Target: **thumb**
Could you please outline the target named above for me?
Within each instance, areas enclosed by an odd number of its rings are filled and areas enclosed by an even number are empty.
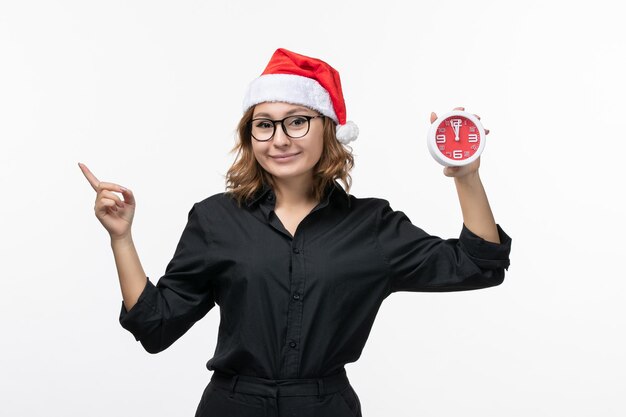
[[[122,192],[121,190],[122,195],[124,198],[124,202],[127,204],[131,205],[135,205],[135,200],[134,195],[130,189],[124,188],[122,186]]]

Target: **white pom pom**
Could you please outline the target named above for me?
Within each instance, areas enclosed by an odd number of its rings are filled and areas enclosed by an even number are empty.
[[[349,142],[354,141],[358,137],[359,131],[358,127],[355,123],[351,121],[347,121],[345,125],[338,125],[336,129],[336,136],[339,141],[344,144],[348,144]]]

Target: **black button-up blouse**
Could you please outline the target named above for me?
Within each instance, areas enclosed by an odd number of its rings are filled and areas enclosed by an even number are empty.
[[[474,234],[463,225],[459,238],[446,240],[428,234],[414,225],[403,212],[392,210],[387,200],[375,198],[356,198],[349,194],[336,181],[328,187],[322,200],[300,223],[294,236],[287,231],[274,212],[275,198],[272,188],[265,187],[240,209],[227,193],[218,193],[194,204],[188,215],[188,220],[171,261],[155,286],[149,279],[136,304],[128,312],[122,302],[119,319],[121,326],[131,332],[149,353],[165,350],[218,303],[220,314],[219,333],[214,355],[206,364],[207,369],[273,379],[321,377],[335,373],[347,363],[356,361],[362,352],[380,305],[391,293],[399,291],[454,291],[478,289],[502,284],[508,266],[511,238],[497,225],[501,244],[489,242]]]

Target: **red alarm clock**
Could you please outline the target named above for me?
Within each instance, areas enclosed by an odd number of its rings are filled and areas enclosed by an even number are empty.
[[[441,116],[431,124],[427,139],[428,147],[431,154],[436,161],[445,166],[461,166],[469,164],[476,160],[480,155],[485,147],[486,137],[485,130],[476,116],[464,111],[456,110]]]

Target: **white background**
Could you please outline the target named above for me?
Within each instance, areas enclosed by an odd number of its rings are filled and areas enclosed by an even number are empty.
[[[193,203],[224,190],[224,175],[233,160],[234,133],[246,84],[259,75],[278,46],[325,60],[340,71],[349,116],[362,130],[354,143],[353,195],[385,198],[427,232],[444,237],[458,237],[462,220],[454,185],[429,155],[425,140],[431,110],[440,114],[460,105],[479,115],[490,132],[480,171],[497,221],[513,239],[511,266],[501,287],[462,293],[395,293],[384,301],[360,360],[345,367],[367,416],[623,416],[625,384],[624,225],[623,217],[625,64],[623,15],[612,1],[486,1],[386,2],[373,6],[360,1],[239,1],[2,1],[0,5],[0,254],[2,261],[0,373],[1,416],[192,416],[211,374],[205,367],[215,348],[220,311],[214,309],[165,352],[150,356],[117,321],[122,300],[108,235],[93,214],[95,194],[76,163],[85,163],[99,179],[132,188],[138,203],[132,232],[145,271],[155,284],[170,260]]]

